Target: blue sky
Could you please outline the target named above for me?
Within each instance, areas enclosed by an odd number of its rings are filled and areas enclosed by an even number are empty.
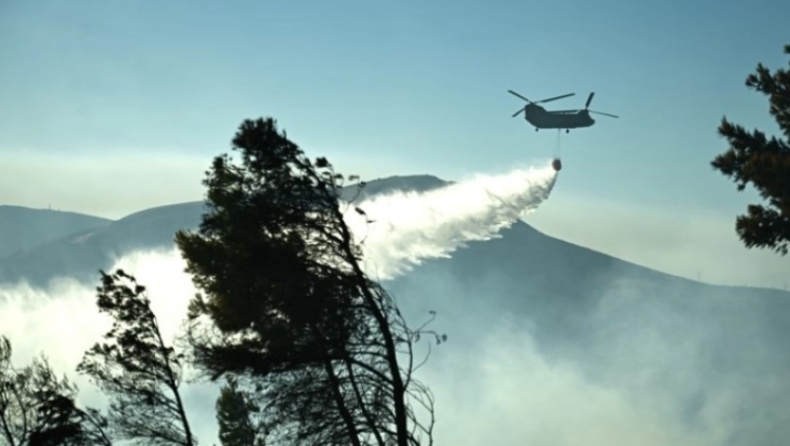
[[[561,136],[564,167],[551,201],[570,197],[692,212],[724,212],[732,220],[755,195],[736,192],[735,186],[710,167],[710,160],[728,147],[715,131],[723,115],[747,126],[775,131],[765,97],[744,87],[744,80],[760,61],[772,68],[786,65],[788,1],[655,2],[566,0],[547,2],[500,1],[378,2],[356,0],[322,1],[167,1],[45,1],[0,3],[0,155],[7,160],[0,173],[7,178],[0,200],[35,207],[46,206],[40,196],[12,194],[8,179],[18,174],[26,190],[46,187],[65,204],[98,199],[133,181],[183,191],[178,196],[150,189],[131,207],[202,195],[201,177],[212,156],[227,151],[236,126],[245,118],[272,115],[311,156],[327,155],[342,172],[375,176],[427,173],[454,180],[480,172],[500,172],[512,165],[542,162],[553,155],[556,131],[535,132],[525,121],[509,117],[524,103],[506,92],[511,88],[534,100],[570,92],[577,96],[548,104],[561,109],[582,107],[589,91],[597,92],[590,109],[618,114],[620,119],[598,117],[597,125]],[[57,182],[72,184],[70,200],[57,196]],[[91,177],[96,168],[92,182],[75,189],[71,182]],[[40,179],[31,180],[33,166],[41,166]]]

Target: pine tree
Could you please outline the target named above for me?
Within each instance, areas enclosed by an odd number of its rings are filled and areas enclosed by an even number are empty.
[[[255,411],[256,407],[248,401],[247,397],[239,388],[236,379],[230,376],[226,385],[222,387],[221,392],[216,404],[216,414],[219,427],[219,436],[222,446],[264,446],[265,443],[257,433],[250,414]]]
[[[76,404],[77,388],[66,377],[58,378],[44,355],[34,359],[30,365],[20,369],[15,368],[11,362],[12,345],[7,337],[0,336],[0,446],[111,446],[111,440],[106,429],[106,418],[97,410],[92,408],[80,409]]]
[[[200,294],[191,302],[189,338],[197,368],[213,380],[228,375],[243,376],[255,382],[255,401],[261,403],[261,412],[256,415],[269,443],[298,446],[341,445],[415,446],[430,440],[433,423],[433,400],[429,390],[414,379],[413,345],[420,333],[408,328],[391,295],[362,271],[362,247],[345,222],[345,212],[351,207],[339,200],[345,179],[324,157],[312,161],[278,129],[273,118],[244,121],[233,140],[233,149],[240,151],[238,160],[226,155],[216,157],[204,183],[208,188],[207,210],[197,232],[179,231],[175,238]],[[410,401],[415,401],[429,414],[426,423],[419,420]]]
[[[771,248],[782,255],[787,254],[790,237],[790,71],[781,68],[772,73],[760,62],[755,72],[747,77],[746,86],[768,96],[770,106],[769,110],[782,131],[784,138],[768,137],[761,131],[748,132],[742,126],[734,124],[723,118],[718,133],[729,141],[730,149],[712,160],[712,166],[736,182],[738,191],[744,190],[747,184],[753,185],[763,199],[767,201],[767,206],[752,204],[747,207],[747,215],[739,215],[736,220],[736,232],[746,247]],[[784,54],[790,54],[790,44],[784,47]]]
[[[181,395],[183,357],[164,342],[157,318],[151,309],[145,286],[138,284],[134,277],[119,269],[113,274],[102,273],[102,285],[97,288],[97,306],[101,312],[110,314],[113,319],[112,328],[104,336],[106,342],[97,343],[86,352],[76,370],[89,376],[111,399],[109,410],[109,423],[119,439],[129,440],[138,445],[162,445],[195,446],[197,441],[192,432]]]

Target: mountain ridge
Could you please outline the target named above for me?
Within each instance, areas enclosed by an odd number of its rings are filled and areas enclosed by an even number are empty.
[[[93,229],[110,224],[112,220],[82,213],[47,209],[39,209],[14,205],[0,205],[0,258],[29,249],[46,242],[54,240],[67,235],[89,229]]]

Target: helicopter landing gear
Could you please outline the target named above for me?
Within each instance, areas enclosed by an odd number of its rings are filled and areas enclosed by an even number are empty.
[[[569,129],[566,129],[565,133],[566,131],[566,134],[569,133]]]
[[[539,130],[539,128],[536,127],[535,130],[537,133]]]

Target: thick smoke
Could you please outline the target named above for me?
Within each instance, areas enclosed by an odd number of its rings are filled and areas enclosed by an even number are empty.
[[[347,213],[347,221],[353,232],[363,241],[365,264],[368,273],[382,280],[390,279],[403,274],[426,259],[449,257],[452,252],[471,241],[482,241],[497,237],[500,230],[510,226],[523,216],[534,211],[550,195],[558,174],[551,166],[542,168],[518,169],[503,175],[479,175],[471,179],[422,193],[412,192],[399,192],[376,196],[359,204],[365,215],[354,212]]]

